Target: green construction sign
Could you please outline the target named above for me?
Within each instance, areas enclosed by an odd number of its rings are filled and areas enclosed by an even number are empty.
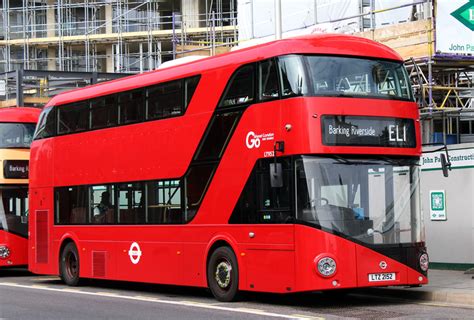
[[[452,16],[472,31],[474,31],[474,0],[469,0],[469,2],[459,8],[451,13]]]
[[[431,190],[430,193],[430,216],[431,220],[447,220],[446,211],[446,195],[444,190]]]

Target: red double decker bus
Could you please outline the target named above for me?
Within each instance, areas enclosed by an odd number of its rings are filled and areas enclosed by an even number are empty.
[[[0,268],[12,266],[26,266],[28,262],[27,240],[28,226],[28,176],[30,148],[37,121],[41,111],[40,109],[20,107],[0,109],[0,201]]]
[[[76,285],[81,278],[92,278],[206,287],[221,301],[233,301],[239,291],[292,292],[388,285],[419,285],[427,283],[428,258],[425,248],[420,208],[419,179],[420,133],[417,106],[414,102],[408,76],[399,55],[387,47],[365,39],[340,35],[321,35],[281,40],[181,65],[92,86],[56,96],[43,111],[32,146],[30,189],[32,220],[30,231],[30,271],[41,274],[59,274],[68,285]]]

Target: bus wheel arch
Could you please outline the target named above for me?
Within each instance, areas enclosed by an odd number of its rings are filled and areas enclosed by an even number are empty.
[[[227,241],[221,239],[214,242],[211,246],[208,251],[206,262],[206,273],[207,285],[216,299],[223,302],[237,301],[239,292],[239,265],[237,256],[235,251],[231,244]]]
[[[75,286],[79,285],[80,279],[80,259],[78,247],[76,243],[73,239],[69,238],[65,238],[62,242],[60,247],[59,254],[59,273],[60,277],[67,285],[71,286]]]

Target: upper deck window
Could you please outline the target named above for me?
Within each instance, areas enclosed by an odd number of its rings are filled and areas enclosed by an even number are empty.
[[[220,107],[226,107],[230,106],[246,104],[251,103],[254,99],[254,92],[255,87],[254,83],[255,75],[255,68],[253,64],[242,66],[238,71],[237,70],[234,74],[228,85],[223,99],[221,102]]]
[[[33,135],[35,128],[35,123],[0,123],[0,148],[29,148],[32,141]]]
[[[41,114],[38,123],[36,130],[34,134],[34,139],[40,139],[50,137],[55,135],[57,130],[56,121],[56,113],[57,109],[51,106],[44,109]]]
[[[288,97],[298,95],[306,95],[308,90],[307,91],[306,79],[303,60],[301,56],[293,55],[283,56],[278,58],[282,88],[282,97]]]
[[[401,62],[386,61],[347,57],[325,56],[305,56],[304,58],[307,62],[309,76],[312,83],[311,95],[318,96],[359,97],[363,97],[404,100],[412,100],[412,94],[410,84],[406,70]]]
[[[183,115],[191,101],[200,80],[200,75],[190,77],[140,88],[102,96],[94,98],[47,108],[43,111],[40,117],[37,130],[34,136],[34,140],[60,135],[76,133],[119,126],[147,121],[179,116]]]

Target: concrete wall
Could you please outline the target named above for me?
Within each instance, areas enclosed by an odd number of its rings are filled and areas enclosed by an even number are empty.
[[[431,262],[443,263],[474,264],[474,143],[449,146],[450,155],[453,168],[449,173],[449,178],[443,177],[440,162],[435,159],[435,163],[430,163],[429,158],[439,157],[440,152],[428,153],[427,151],[438,149],[433,147],[425,148],[422,159],[421,185],[423,213],[425,225],[426,240]],[[445,190],[447,221],[432,221],[430,214],[430,190]]]

